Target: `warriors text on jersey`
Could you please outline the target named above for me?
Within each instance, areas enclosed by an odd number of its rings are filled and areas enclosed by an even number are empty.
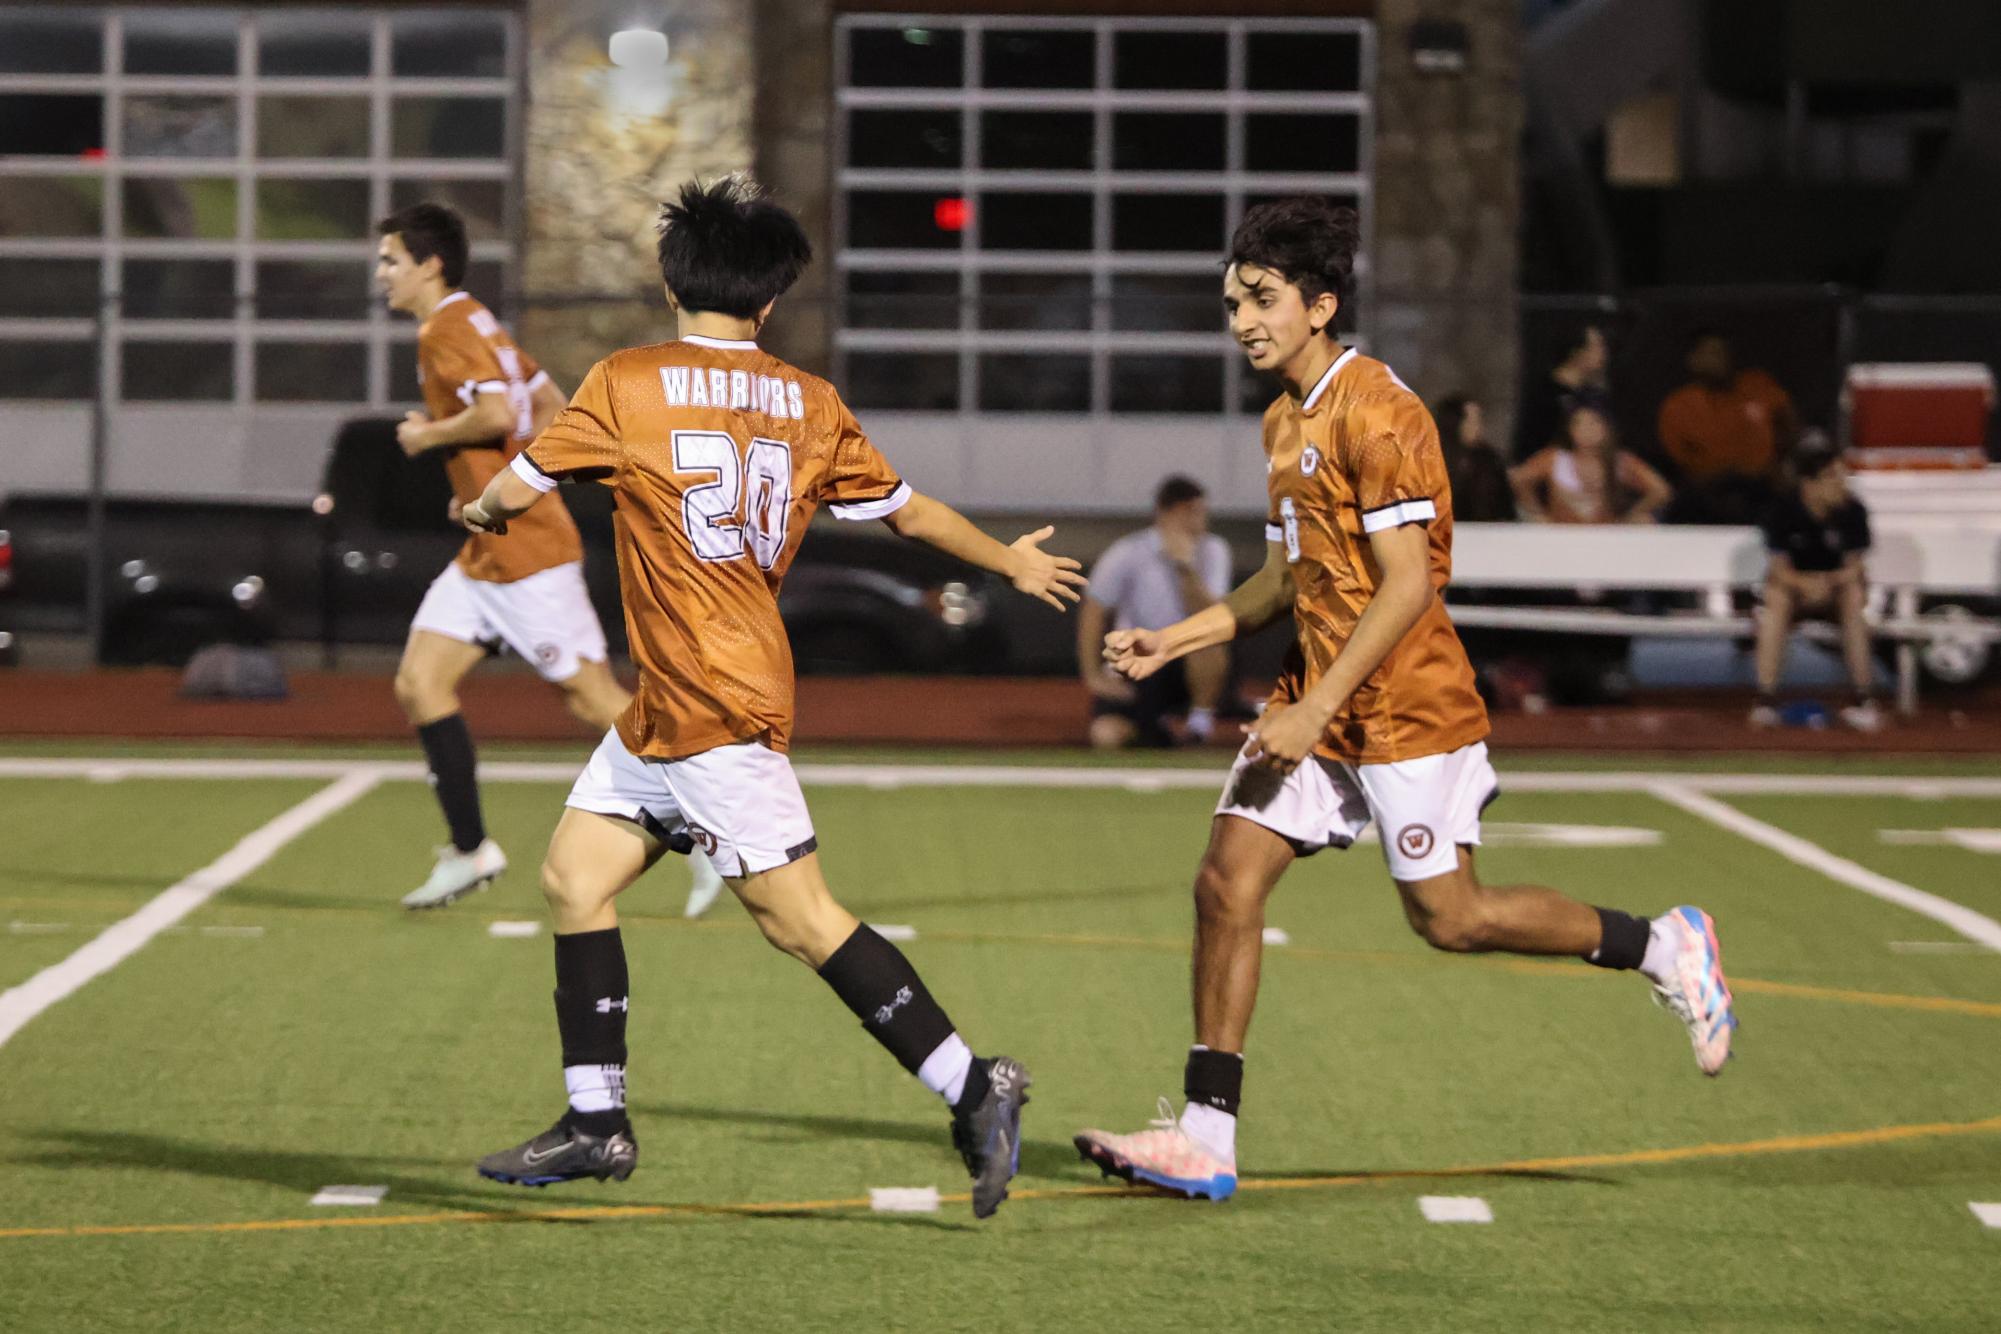
[[[633,755],[670,759],[753,738],[786,750],[793,721],[793,665],[777,602],[779,588],[814,512],[823,502],[841,519],[881,519],[902,506],[911,495],[829,384],[743,342],[691,337],[670,343],[621,351],[592,367],[568,406],[515,464],[515,472],[543,491],[565,476],[594,479],[614,488],[616,542],[630,646],[640,674],[639,690],[617,725],[622,740]]]
[[[454,494],[462,504],[478,499],[488,482],[532,439],[532,391],[547,376],[480,302],[461,290],[447,296],[420,327],[418,349],[420,378],[427,412],[434,421],[454,417],[472,404],[479,393],[504,393],[515,422],[507,436],[490,442],[446,448],[444,466]],[[513,524],[506,538],[480,533],[469,536],[456,561],[473,580],[507,583],[565,563],[582,561],[581,540],[566,507],[553,497]]]
[[[1316,751],[1329,758],[1360,764],[1386,763],[1453,751],[1487,736],[1488,722],[1471,667],[1441,599],[1450,574],[1452,514],[1449,484],[1435,425],[1420,400],[1383,364],[1349,349],[1335,362],[1299,403],[1284,395],[1266,412],[1262,431],[1269,472],[1268,540],[1283,543],[1296,588],[1296,643],[1275,691],[1276,702],[1295,701],[1330,668],[1382,581],[1368,534],[1413,521],[1426,525],[1433,597],[1421,616],[1376,670],[1336,714]]]

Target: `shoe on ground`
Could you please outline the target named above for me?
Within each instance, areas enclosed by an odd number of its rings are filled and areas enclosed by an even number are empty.
[[[1769,729],[1781,726],[1784,720],[1779,709],[1771,703],[1761,701],[1753,706],[1748,715],[1749,725],[1755,728]]]
[[[590,1134],[576,1125],[568,1113],[553,1126],[523,1143],[480,1159],[476,1167],[481,1176],[500,1182],[535,1187],[588,1178],[625,1181],[636,1167],[637,1145],[629,1125],[609,1135]]]
[[[1168,1099],[1162,1098],[1159,1105],[1161,1114],[1146,1131],[1126,1136],[1088,1128],[1072,1140],[1082,1157],[1098,1166],[1108,1176],[1116,1176],[1133,1183],[1150,1185],[1189,1199],[1226,1200],[1237,1188],[1236,1163],[1213,1155],[1183,1131]]]
[[[1019,1168],[1021,1111],[1029,1100],[1030,1074],[1016,1059],[997,1055],[988,1062],[989,1090],[981,1102],[965,1115],[955,1114],[952,1121],[952,1139],[974,1181],[972,1205],[975,1218],[989,1218],[1008,1196],[1007,1186]]]
[[[1697,1064],[1705,1075],[1717,1076],[1731,1055],[1732,1038],[1737,1025],[1731,992],[1723,973],[1713,920],[1698,908],[1680,905],[1662,919],[1663,928],[1676,936],[1676,949],[1670,978],[1654,980],[1655,1000],[1682,1020],[1689,1034]]]
[[[1860,732],[1873,733],[1882,729],[1885,719],[1882,711],[1875,701],[1871,699],[1852,704],[1839,710],[1838,716],[1843,724]]]
[[[725,886],[724,879],[707,856],[699,851],[690,854],[688,859],[693,878],[691,887],[684,909],[684,919],[695,919],[704,916],[719,898]]]
[[[436,863],[426,883],[401,898],[402,907],[414,910],[443,907],[471,893],[484,889],[508,868],[507,859],[498,844],[488,837],[474,851],[462,853],[448,846],[438,851]]]

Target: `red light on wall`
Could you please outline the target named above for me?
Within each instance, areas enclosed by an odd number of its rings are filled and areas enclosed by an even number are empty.
[[[91,161],[103,160],[106,156],[106,150],[101,147],[93,147],[82,151],[80,155],[84,160]]]
[[[938,229],[948,232],[959,232],[964,230],[970,220],[971,206],[964,197],[949,197],[937,200],[934,206],[934,223]]]

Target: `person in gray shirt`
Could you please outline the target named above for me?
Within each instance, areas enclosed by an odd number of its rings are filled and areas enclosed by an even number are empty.
[[[1113,542],[1094,565],[1078,619],[1079,672],[1093,699],[1089,738],[1094,748],[1111,749],[1132,745],[1161,746],[1208,739],[1214,729],[1216,709],[1229,679],[1228,646],[1218,645],[1189,655],[1137,684],[1108,669],[1100,651],[1108,630],[1169,625],[1221,599],[1230,589],[1231,561],[1226,540],[1208,531],[1208,503],[1202,486],[1186,476],[1169,476],[1156,490],[1154,524]],[[1175,716],[1185,710],[1185,722],[1176,727]]]

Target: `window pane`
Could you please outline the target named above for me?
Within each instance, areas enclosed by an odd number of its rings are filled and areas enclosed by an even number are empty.
[[[1154,114],[1118,113],[1113,118],[1113,161],[1115,169],[1145,171],[1222,171],[1226,166],[1226,117],[1194,113]]]
[[[935,210],[941,196],[932,192],[857,191],[848,196],[849,245],[858,248],[958,248],[961,233],[939,227]]]
[[[392,342],[388,348],[389,368],[389,400],[396,403],[421,403],[424,397],[418,375],[416,343],[412,342]]]
[[[103,21],[100,12],[88,9],[59,13],[11,8],[0,9],[0,73],[57,74],[96,73],[103,72]]]
[[[233,352],[231,343],[128,340],[123,347],[122,376],[122,396],[129,400],[189,401],[226,401],[233,397]]]
[[[842,387],[844,400],[857,408],[929,411],[953,411],[959,407],[958,356],[951,353],[850,353],[847,358],[845,381]]]
[[[1096,34],[1089,30],[1066,30],[1039,32],[989,28],[982,37],[982,85],[991,88],[1092,88],[1095,83]]]
[[[1220,195],[1128,194],[1115,196],[1113,203],[1113,248],[1128,251],[1219,251],[1226,242],[1223,234],[1224,200]]]
[[[964,81],[964,35],[956,28],[907,28],[899,29],[855,29],[850,32],[850,84],[860,87],[960,87]]]
[[[362,14],[316,13],[294,13],[263,11],[257,17],[260,74],[268,76],[321,76],[368,75],[372,68],[372,17]]]
[[[1221,89],[1227,86],[1227,42],[1223,32],[1127,31],[1115,35],[1114,60],[1114,86],[1123,89]]]
[[[959,275],[954,272],[892,272],[861,270],[847,273],[846,327],[857,328],[943,329],[959,327]]]
[[[370,228],[368,183],[364,180],[264,180],[256,182],[256,236],[268,240],[318,239],[367,240]]]
[[[356,343],[324,344],[265,342],[255,348],[256,401],[352,402],[366,400],[366,346]]]
[[[98,350],[95,343],[38,341],[28,342],[0,341],[0,399],[86,399],[95,397]]]
[[[1094,116],[1087,112],[989,112],[982,115],[981,165],[990,169],[1089,170],[1096,164]]]
[[[438,77],[503,77],[507,76],[505,23],[498,15],[425,15],[397,17],[394,28],[392,67],[396,75]]]
[[[355,262],[325,261],[260,260],[255,268],[257,316],[272,319],[326,319],[357,320],[367,318],[372,295],[371,268],[358,258]]]
[[[127,318],[192,319],[230,319],[236,310],[234,264],[228,260],[173,260],[127,259],[123,263],[122,293],[124,314]]]
[[[22,177],[9,180],[0,192],[0,237],[87,237],[101,234],[103,191],[102,178],[81,176],[73,177]]]
[[[366,98],[290,96],[264,96],[258,102],[257,155],[268,158],[317,157],[366,157],[370,148],[370,108]]]
[[[1092,247],[1093,201],[1090,195],[997,192],[980,195],[979,212],[982,248],[997,250],[1088,250]]]
[[[1224,328],[1220,270],[1216,273],[1160,274],[1114,274],[1111,326],[1119,331],[1166,331],[1213,332]]]
[[[855,110],[849,113],[848,164],[858,167],[893,167],[955,169],[962,164],[961,114],[955,110]]]
[[[1252,171],[1351,172],[1359,169],[1359,117],[1348,114],[1303,115],[1258,113],[1246,117],[1246,168]]]
[[[1223,363],[1219,356],[1113,356],[1110,362],[1110,407],[1115,412],[1150,413],[1215,413],[1223,410]]]
[[[180,178],[126,177],[123,189],[123,230],[126,237],[145,239],[177,238],[196,239],[229,239],[236,236],[237,184],[230,178]]]
[[[394,104],[392,144],[395,156],[429,158],[502,157],[505,151],[505,106],[503,100],[475,98],[398,98]]]
[[[504,322],[511,322],[516,315],[509,306],[509,294],[506,288],[504,268],[499,262],[490,260],[471,260],[468,264],[463,287],[489,307],[496,316]],[[372,264],[366,271],[372,276]]]
[[[124,70],[134,74],[206,75],[234,75],[237,71],[237,21],[234,15],[181,8],[167,13],[124,12]]]
[[[124,153],[132,157],[187,157],[210,158],[234,157],[237,152],[236,102],[230,97],[183,96],[158,94],[133,94],[124,100]]]
[[[88,156],[102,152],[104,101],[99,94],[70,94],[0,93],[0,155]]]
[[[469,239],[474,241],[500,239],[506,235],[505,184],[500,181],[452,181],[429,179],[406,179],[393,182],[391,193],[392,208],[399,209],[418,202],[433,202],[446,205],[456,210],[466,222]]]
[[[92,317],[97,310],[100,263],[90,259],[0,258],[0,317]]]
[[[982,356],[979,363],[979,408],[983,411],[1054,412],[1087,412],[1090,398],[1090,357],[1082,352],[1071,354],[1039,355],[990,354]]]
[[[1092,327],[1092,281],[1088,273],[1052,274],[985,273],[980,280],[979,326],[985,329],[1020,330],[1082,330]]]
[[[1262,91],[1359,91],[1361,87],[1361,40],[1357,33],[1330,34],[1254,32],[1247,37],[1247,87]]]

